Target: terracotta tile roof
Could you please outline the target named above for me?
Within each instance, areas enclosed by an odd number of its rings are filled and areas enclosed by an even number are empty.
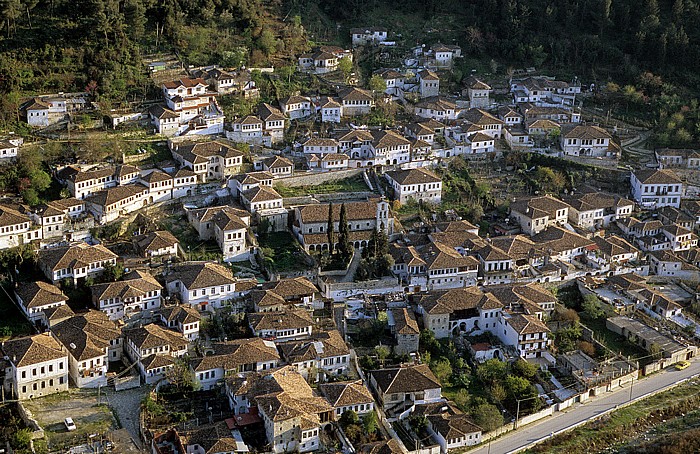
[[[263,160],[264,165],[268,168],[271,169],[279,168],[294,167],[294,164],[288,159],[284,157],[280,156],[273,156]]]
[[[406,185],[421,184],[441,182],[441,178],[431,171],[423,168],[416,168],[416,169],[389,171],[384,174],[401,185]]]
[[[258,313],[248,313],[249,322],[253,330],[257,332],[265,330],[278,330],[304,328],[314,324],[312,318],[306,310],[299,310],[290,309],[283,311],[268,312]]]
[[[461,83],[471,89],[478,90],[491,90],[492,87],[473,76],[470,76]]]
[[[503,125],[504,121],[498,118],[486,111],[481,109],[475,108],[469,108],[463,117],[469,122],[473,124],[481,126],[490,125]]]
[[[148,324],[141,327],[130,329],[125,329],[123,332],[125,338],[131,340],[138,349],[148,349],[163,346],[170,346],[172,350],[180,350],[186,347],[188,342],[179,335],[179,334],[154,324]]]
[[[192,368],[196,372],[221,368],[225,371],[230,371],[237,373],[240,367],[249,364],[255,364],[263,362],[277,362],[280,358],[274,343],[260,338],[250,338],[217,343],[212,344],[213,354],[200,358],[196,358],[191,361]]]
[[[240,452],[240,446],[223,420],[212,424],[203,425],[183,434],[183,438],[185,439],[188,446],[195,445],[199,446],[205,454],[233,453]]]
[[[285,117],[279,109],[271,105],[266,103],[261,103],[258,108],[258,114],[261,120],[266,121],[277,121],[279,120],[284,121]]]
[[[611,210],[620,206],[634,206],[633,202],[627,199],[611,194],[600,192],[586,192],[588,193],[575,194],[565,199],[565,203],[566,203],[580,212],[585,211],[589,211],[599,209],[606,209]]]
[[[399,454],[404,453],[398,441],[392,438],[387,441],[380,441],[363,445],[360,450],[362,454]]]
[[[268,289],[286,300],[312,296],[319,291],[316,286],[306,277],[296,277],[294,278],[285,278],[275,282],[266,283],[263,288]]]
[[[556,216],[556,211],[564,209],[568,209],[569,205],[556,198],[549,195],[539,196],[517,200],[511,204],[511,210],[527,216],[531,219],[536,219],[548,216],[553,220]]]
[[[96,284],[91,287],[92,299],[93,303],[112,298],[119,298],[123,301],[124,299],[131,298],[145,297],[147,293],[160,290],[163,288],[151,274],[137,270],[130,273],[123,280],[114,282],[106,283]]]
[[[345,204],[347,217],[349,221],[366,220],[375,220],[377,212],[377,200],[371,200],[364,202],[346,202]],[[300,221],[305,224],[321,222],[327,222],[329,209],[328,204],[313,204],[303,206],[298,208],[300,215]],[[333,205],[333,220],[339,220],[341,204],[337,203]]]
[[[540,250],[558,253],[580,248],[596,247],[595,242],[584,237],[576,233],[557,226],[550,226],[549,228],[532,237],[533,242],[537,244]]]
[[[355,87],[349,87],[342,90],[337,94],[343,101],[372,101],[373,99],[372,93],[367,90],[362,89]]]
[[[229,268],[219,264],[206,262],[207,263],[186,263],[173,267],[172,273],[166,277],[166,282],[172,282],[179,279],[185,287],[189,290],[222,285],[233,285],[237,282]]]
[[[248,173],[235,175],[233,178],[240,182],[242,184],[252,184],[259,183],[264,180],[271,180],[275,178],[271,173],[264,171],[259,172],[250,172]]]
[[[604,129],[598,126],[588,125],[578,125],[575,124],[571,125],[563,125],[561,134],[563,138],[588,139],[612,139],[612,136]]]
[[[386,394],[403,393],[419,392],[431,389],[440,389],[441,386],[438,380],[426,364],[421,364],[404,367],[381,369],[368,372],[377,384],[380,393]]]
[[[428,69],[425,69],[418,72],[417,75],[420,79],[425,80],[439,80],[439,76],[434,72]]]
[[[139,183],[134,184],[122,185],[105,189],[92,194],[86,197],[85,200],[96,205],[104,207],[108,207],[128,198],[146,194],[149,192],[149,188]]]
[[[441,435],[446,440],[461,439],[471,434],[477,433],[481,433],[482,429],[471,421],[468,416],[462,414],[460,415],[454,415],[442,414],[428,416],[428,421],[434,430]]]
[[[102,245],[90,245],[86,243],[79,243],[79,244],[67,247],[52,248],[39,250],[38,255],[38,261],[53,271],[69,268],[84,267],[94,263],[107,261],[117,259],[118,255],[114,253]]]
[[[134,240],[139,250],[144,252],[151,251],[156,251],[160,249],[170,248],[176,245],[179,245],[179,240],[172,235],[169,231],[164,230],[162,231],[157,231],[137,236]]]
[[[414,313],[406,308],[392,308],[391,311],[395,324],[395,331],[397,334],[408,335],[417,335],[420,333],[418,325],[416,321]]]
[[[638,180],[643,184],[681,184],[682,182],[674,172],[664,169],[660,170],[652,169],[635,170],[633,173]]]
[[[438,97],[429,97],[431,98],[426,98],[418,102],[415,106],[417,108],[428,109],[441,112],[452,110],[452,111],[456,110],[456,105],[455,103],[444,98]]]
[[[477,287],[467,287],[434,292],[421,296],[419,300],[420,304],[428,314],[450,314],[454,312],[480,308],[485,309],[496,309],[504,306],[493,294],[486,294]]]
[[[163,105],[158,104],[150,107],[148,112],[154,117],[160,119],[172,119],[176,118],[179,119],[180,115],[168,108]]]
[[[161,354],[152,354],[141,359],[141,363],[145,371],[151,370],[164,367],[169,367],[173,366],[175,362],[175,358],[169,355]]]
[[[0,226],[5,227],[31,222],[30,221],[29,217],[12,208],[5,206],[0,206]]]
[[[550,331],[544,323],[539,320],[537,316],[521,314],[516,314],[505,320],[519,335],[527,334],[548,333]]]
[[[21,298],[23,306],[27,308],[34,308],[62,302],[67,302],[68,298],[59,288],[51,284],[41,281],[35,281],[37,282],[25,283],[15,289],[15,293]]]
[[[236,208],[229,205],[217,206],[187,210],[188,215],[196,219],[201,223],[206,222],[215,222],[221,213],[225,213],[229,218],[237,217],[241,219],[250,218],[250,213],[245,210]]]
[[[72,357],[79,361],[97,357],[107,356],[107,350],[111,342],[121,337],[121,330],[114,321],[110,320],[107,314],[101,311],[91,310],[86,313],[77,315],[52,326],[51,330],[55,337],[61,342]]]
[[[319,390],[333,407],[337,408],[347,406],[374,403],[374,400],[369,390],[363,385],[361,380],[355,381],[339,382],[319,384]]]
[[[23,367],[57,359],[66,358],[67,354],[62,351],[60,343],[49,334],[45,333],[32,336],[24,337],[3,342],[1,348],[3,352],[16,367]]]
[[[606,238],[596,237],[593,239],[602,253],[608,257],[613,257],[624,254],[639,252],[639,250],[631,244],[619,236],[613,235]]]
[[[195,323],[201,320],[201,315],[194,308],[189,305],[176,305],[174,306],[165,306],[160,308],[159,313],[166,322],[176,321],[183,325],[186,324]]]
[[[182,78],[180,79],[163,83],[163,86],[168,89],[176,89],[181,87],[186,88],[192,88],[201,85],[207,86],[208,85],[204,79],[200,78]]]
[[[337,140],[330,138],[326,138],[314,137],[307,140],[304,144],[304,146],[319,146],[336,147],[339,145]]]
[[[273,188],[266,186],[258,186],[242,192],[242,197],[252,203],[257,202],[262,202],[282,199],[281,195]]]

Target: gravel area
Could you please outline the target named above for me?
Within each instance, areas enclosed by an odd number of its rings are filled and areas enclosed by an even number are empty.
[[[107,397],[109,405],[115,413],[121,427],[127,429],[129,433],[138,446],[142,446],[139,430],[139,425],[140,405],[144,397],[149,391],[151,387],[145,386],[139,387],[117,392],[111,389],[107,391]]]

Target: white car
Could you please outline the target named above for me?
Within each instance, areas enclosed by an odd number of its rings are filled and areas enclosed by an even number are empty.
[[[76,425],[75,424],[71,417],[68,417],[64,419],[64,423],[68,431],[73,431],[77,429]]]

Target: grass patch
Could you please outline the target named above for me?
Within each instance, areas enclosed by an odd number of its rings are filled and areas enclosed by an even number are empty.
[[[279,232],[269,233],[259,238],[259,242],[266,260],[266,265],[278,272],[303,271],[311,267],[309,257],[290,233],[286,232]]]
[[[180,242],[181,248],[186,254],[188,260],[211,260],[216,261],[221,259],[222,254],[216,241],[212,240],[204,241],[200,240],[197,231],[188,223],[187,216],[181,212],[177,212],[165,216],[160,222],[160,227],[172,233]]]
[[[283,197],[296,197],[314,194],[323,194],[341,192],[363,192],[370,191],[361,174],[348,178],[328,181],[318,185],[313,185],[290,187],[279,185],[274,186],[275,190]]]
[[[593,331],[596,339],[602,343],[609,349],[616,353],[633,358],[639,358],[648,356],[647,352],[641,348],[631,343],[622,336],[610,331],[606,326],[605,318],[598,318],[594,319],[586,318],[581,322]],[[649,358],[640,361],[641,366],[653,360]]]

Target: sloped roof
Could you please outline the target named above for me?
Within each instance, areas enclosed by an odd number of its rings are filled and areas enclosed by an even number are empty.
[[[57,287],[52,284],[40,281],[21,284],[14,292],[21,298],[23,306],[29,309],[29,308],[40,307],[63,302],[64,304],[69,298]]]
[[[79,243],[79,244],[67,247],[52,248],[39,250],[38,255],[38,261],[46,266],[53,271],[69,268],[82,267],[96,262],[112,260],[119,256],[102,245],[90,245],[86,243]]]
[[[419,392],[431,389],[440,389],[441,385],[438,380],[426,364],[418,364],[405,367],[374,370],[369,372],[374,379],[382,393],[386,394]]]
[[[64,346],[71,356],[79,361],[97,357],[105,357],[111,341],[121,338],[121,330],[114,321],[110,320],[107,314],[101,311],[91,310],[89,312],[77,315],[61,322],[51,327],[51,331]]]
[[[57,359],[66,358],[67,354],[62,351],[59,342],[52,337],[49,333],[45,333],[32,336],[24,337],[2,342],[2,351],[16,367],[23,367]]]
[[[441,182],[441,178],[431,171],[423,168],[392,171],[386,172],[386,175],[401,185],[424,184]]]
[[[207,263],[186,263],[173,267],[173,273],[166,277],[167,282],[171,282],[179,279],[185,287],[190,290],[221,285],[235,284],[236,280],[233,276],[229,268],[219,264],[206,262]]]

